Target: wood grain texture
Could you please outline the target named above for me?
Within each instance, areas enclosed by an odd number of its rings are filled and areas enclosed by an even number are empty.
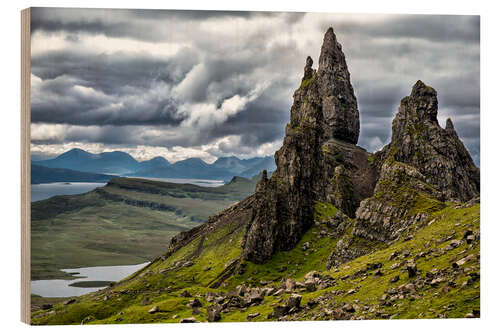
[[[21,11],[21,116],[21,321],[30,324],[30,206],[30,108],[30,82],[31,66],[30,15],[30,8]]]

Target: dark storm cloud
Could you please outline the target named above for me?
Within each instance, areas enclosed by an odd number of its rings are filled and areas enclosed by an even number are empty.
[[[88,85],[102,91],[107,94],[117,94],[126,93],[129,87],[144,89],[149,88],[152,81],[163,81],[169,83],[178,83],[198,61],[197,54],[185,47],[178,55],[167,59],[159,59],[146,54],[106,54],[78,53],[70,51],[60,51],[48,52],[32,58],[32,73],[44,80],[49,79],[54,79],[62,75],[66,75],[86,81]]]
[[[190,24],[198,24],[202,21],[213,19],[236,18],[243,18],[249,20],[260,17],[284,16],[288,23],[292,23],[300,19],[306,13],[250,12],[245,11],[173,10],[150,10],[128,9],[102,9],[98,10],[71,8],[32,8],[31,34],[39,31],[54,33],[61,32],[95,34],[102,34],[112,37],[124,37],[150,41],[158,41],[169,38],[170,32],[165,32],[160,29],[153,29],[160,24],[171,23],[187,25],[179,28],[189,30]],[[172,31],[173,35],[178,31]]]
[[[97,90],[87,81],[63,75],[35,86],[35,90],[32,95],[31,110],[31,118],[33,123],[46,123],[80,125],[148,125],[152,124],[163,125],[177,125],[185,118],[178,114],[176,104],[167,96],[147,96],[144,88],[144,95],[137,95],[137,90],[134,96],[125,98],[119,96],[107,95]]]
[[[35,9],[32,14],[32,32],[34,39],[54,38],[67,43],[65,47],[40,51],[32,56],[32,73],[42,80],[33,86],[32,122],[42,124],[65,124],[64,134],[33,140],[39,144],[81,142],[111,145],[145,145],[193,147],[214,144],[209,151],[213,156],[240,151],[247,154],[282,138],[289,115],[293,91],[299,86],[306,55],[312,55],[316,67],[323,34],[327,27],[333,26],[346,56],[359,106],[361,121],[360,145],[371,151],[379,149],[390,139],[392,121],[402,98],[410,93],[412,85],[419,79],[432,86],[438,91],[440,122],[451,116],[457,131],[476,161],[479,162],[479,16],[391,15],[387,16],[310,14],[299,13],[115,10],[61,9]],[[100,39],[94,48],[88,36],[113,38],[114,45],[123,41],[124,49],[108,51]],[[177,51],[166,54],[152,52],[162,42],[162,48],[177,47]],[[150,44],[136,46],[129,41]]]
[[[361,22],[357,24],[350,22],[340,22],[334,24],[334,29],[343,31],[348,34],[360,37],[364,36],[371,38],[399,38],[406,39],[419,38],[439,42],[445,42],[456,41],[464,43],[472,42],[476,44],[479,40],[479,16],[439,15],[396,15],[384,22]],[[331,20],[322,20],[317,24],[325,31],[332,25]]]

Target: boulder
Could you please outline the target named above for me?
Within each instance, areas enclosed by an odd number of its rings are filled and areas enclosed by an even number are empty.
[[[252,313],[248,314],[246,320],[247,318],[247,321],[253,320],[255,318],[260,316],[260,313],[258,312],[254,313]]]
[[[290,308],[300,308],[301,298],[302,300],[302,295],[298,294],[291,294],[286,303],[286,306]]]
[[[194,317],[190,317],[188,318],[184,318],[180,320],[180,323],[197,323],[196,319]]]
[[[417,274],[417,267],[415,263],[413,262],[409,262],[406,267],[406,269],[408,273],[408,277],[411,278],[416,276]]]
[[[345,304],[342,308],[342,310],[346,312],[351,313],[355,312],[355,309],[352,304],[348,303],[350,304]]]
[[[220,320],[221,318],[221,310],[220,306],[211,306],[207,308],[207,320],[210,322],[215,322]]]
[[[195,299],[189,301],[188,306],[188,307],[193,308],[197,308],[202,307],[202,303],[198,300],[200,299],[195,298]]]
[[[399,275],[397,275],[395,276],[389,280],[390,283],[394,283],[398,281],[399,281],[400,278]]]
[[[296,280],[292,278],[288,278],[285,282],[285,288],[287,291],[291,291],[295,288],[296,282]]]
[[[269,313],[269,318],[276,318],[276,319],[280,318],[284,316],[288,313],[290,309],[288,306],[284,305],[278,305],[273,308],[273,311],[270,315]]]

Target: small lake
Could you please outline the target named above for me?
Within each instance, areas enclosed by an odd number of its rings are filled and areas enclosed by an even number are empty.
[[[156,181],[167,182],[181,184],[191,184],[200,186],[205,187],[215,187],[224,185],[224,181],[222,180],[207,180],[203,179],[175,178],[163,178],[143,177],[130,177],[133,178],[138,178],[151,180]]]
[[[78,296],[105,288],[106,287],[82,287],[70,286],[71,284],[84,282],[103,281],[111,281],[115,282],[123,279],[150,263],[148,262],[136,265],[110,266],[87,267],[70,269],[62,269],[60,270],[72,274],[78,279],[68,280],[35,280],[31,281],[31,294],[34,294],[45,297],[63,297]]]
[[[56,182],[58,183],[35,184],[31,184],[31,202],[47,199],[53,196],[58,195],[69,195],[85,193],[94,190],[95,188],[104,186],[107,183],[79,182]]]

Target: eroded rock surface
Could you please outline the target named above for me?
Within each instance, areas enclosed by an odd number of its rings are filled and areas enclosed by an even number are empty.
[[[377,175],[376,169],[368,161],[370,154],[356,145],[359,134],[359,113],[344,55],[331,27],[325,34],[317,71],[312,68],[313,60],[308,56],[301,85],[295,92],[290,122],[287,126],[283,145],[275,155],[277,169],[269,180],[265,175],[258,185],[255,196],[256,203],[252,220],[248,227],[244,243],[244,254],[247,259],[259,263],[268,260],[274,252],[292,249],[313,223],[314,206],[317,201],[329,202],[341,209],[349,216],[353,216],[361,200],[372,195]]]
[[[470,155],[456,133],[451,119],[447,120],[445,129],[441,128],[437,120],[438,106],[437,93],[432,87],[425,85],[420,79],[413,87],[410,95],[402,99],[398,112],[393,121],[391,142],[382,152],[383,158],[393,157],[396,161],[406,163],[414,167],[425,177],[425,181],[443,193],[442,200],[454,200],[465,202],[479,195],[480,189],[480,171],[475,165]]]

